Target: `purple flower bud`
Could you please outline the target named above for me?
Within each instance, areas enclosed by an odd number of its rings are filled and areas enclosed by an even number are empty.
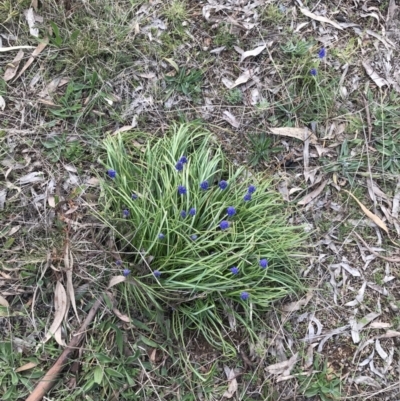
[[[203,190],[207,190],[209,187],[208,181],[203,181],[202,183],[201,181],[200,188]]]
[[[189,211],[189,215],[191,216],[195,216],[196,212],[196,209],[195,208],[191,208]]]
[[[247,300],[249,297],[250,296],[248,292],[244,291],[240,294],[240,298],[243,300]]]
[[[219,186],[221,190],[223,190],[227,188],[228,186],[228,182],[224,180],[223,180],[219,182]]]
[[[110,178],[114,179],[116,176],[116,171],[112,169],[109,169],[108,171],[107,169],[107,173]]]
[[[221,230],[225,230],[229,228],[229,222],[225,220],[221,221],[220,225],[219,225],[221,229]]]
[[[247,201],[251,201],[252,199],[251,195],[252,194],[248,193],[244,196],[243,200],[247,202]]]
[[[227,212],[228,216],[232,217],[233,216],[236,214],[236,209],[233,207],[231,206],[227,208]]]
[[[153,274],[156,278],[160,278],[161,274],[162,273],[158,270],[155,270],[153,273]]]
[[[232,274],[237,275],[239,272],[239,268],[238,268],[235,266],[233,266],[233,267],[228,270],[230,270]]]
[[[259,262],[260,267],[264,269],[268,266],[268,260],[266,259],[261,259]]]
[[[186,187],[185,187],[181,185],[179,185],[178,188],[178,193],[181,195],[185,195],[187,194],[187,190]]]
[[[122,273],[124,277],[127,277],[131,272],[132,271],[128,269],[124,269]]]

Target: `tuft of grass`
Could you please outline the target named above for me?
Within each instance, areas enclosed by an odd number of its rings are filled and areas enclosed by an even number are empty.
[[[241,90],[237,88],[233,88],[226,92],[224,98],[225,96],[225,99],[229,104],[236,105],[242,102],[243,98],[243,94]]]
[[[328,401],[337,400],[341,399],[341,381],[340,377],[335,374],[332,368],[329,368],[326,362],[325,362],[321,371],[301,379],[301,385],[300,390],[305,397],[313,397],[318,395],[321,401]],[[315,370],[319,369],[320,358],[315,358],[314,366]]]
[[[163,14],[170,23],[174,26],[180,25],[183,22],[188,19],[188,15],[187,4],[185,1],[178,0],[174,0],[170,3],[167,3],[163,11]]]
[[[237,328],[255,340],[254,324],[260,321],[260,313],[266,310],[274,301],[303,288],[297,274],[301,261],[298,250],[306,236],[302,228],[290,226],[283,202],[278,194],[270,190],[270,183],[257,177],[247,178],[244,168],[235,168],[227,162],[221,148],[214,143],[210,134],[197,125],[186,124],[174,127],[172,134],[160,139],[138,133],[125,133],[105,140],[107,156],[105,167],[116,171],[116,178],[102,180],[102,195],[105,207],[101,217],[115,232],[120,247],[131,255],[125,262],[127,266],[135,266],[126,290],[128,300],[135,300],[140,307],[149,309],[150,305],[158,311],[172,311],[172,333],[183,342],[183,333],[188,329],[200,332],[209,343],[225,351],[226,355],[236,353],[228,338],[232,329],[226,321],[236,322]],[[257,189],[249,198],[248,185],[255,185]],[[176,164],[183,155],[188,161],[182,166]],[[186,187],[186,195],[178,194],[179,185]],[[264,269],[259,262],[263,259],[268,260],[268,266]],[[228,207],[234,207],[236,212],[232,217],[228,213]],[[210,186],[206,191],[199,186],[205,182]],[[146,146],[137,145],[144,139],[149,140]],[[230,269],[234,266],[240,270],[234,275]],[[229,184],[221,190],[221,180]],[[188,213],[193,207],[195,214]],[[187,216],[180,215],[183,210]],[[245,299],[244,292],[250,297]]]
[[[251,148],[252,154],[251,154],[249,162],[252,167],[256,166],[263,162],[268,162],[272,154],[280,152],[284,149],[281,147],[273,147],[273,141],[271,137],[264,133],[260,134],[252,134],[248,135],[251,144]]]

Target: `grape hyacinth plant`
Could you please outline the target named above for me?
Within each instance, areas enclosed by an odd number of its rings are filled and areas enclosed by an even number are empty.
[[[216,145],[212,135],[196,124],[184,124],[173,128],[172,133],[161,138],[139,133],[124,132],[108,138],[105,142],[107,158],[103,165],[113,166],[118,173],[118,180],[101,180],[104,211],[101,218],[114,231],[118,246],[125,250],[129,263],[140,267],[135,272],[134,280],[127,281],[126,302],[148,310],[167,311],[174,305],[172,328],[181,332],[188,328],[198,330],[209,343],[232,354],[236,352],[223,333],[229,333],[227,310],[239,321],[252,340],[256,341],[253,325],[256,320],[261,322],[271,303],[289,294],[298,293],[303,289],[298,272],[302,265],[300,248],[304,245],[306,235],[302,227],[289,225],[287,206],[265,177],[254,175],[249,178],[244,168],[229,164],[220,146]],[[148,142],[143,153],[132,144],[140,138],[141,143]],[[129,219],[121,217],[121,210],[129,210]],[[131,195],[140,193],[140,202]]]

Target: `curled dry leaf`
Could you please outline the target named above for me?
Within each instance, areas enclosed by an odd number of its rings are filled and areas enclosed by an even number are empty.
[[[313,144],[316,144],[318,140],[316,136],[307,128],[303,128],[283,127],[280,127],[276,128],[269,128],[270,131],[275,135],[292,137],[304,141],[307,139]]]
[[[28,24],[29,28],[30,34],[35,37],[39,37],[39,29],[35,27],[35,24],[36,22],[33,8],[29,8],[29,9],[24,11],[24,15]]]
[[[386,80],[379,76],[370,65],[368,62],[364,61],[362,63],[367,73],[374,82],[380,88],[384,86],[388,86],[389,84]]]
[[[6,105],[5,101],[3,97],[3,96],[0,95],[0,110],[3,111],[5,109]]]
[[[388,229],[385,223],[377,216],[373,213],[368,210],[353,194],[346,190],[343,190],[347,193],[357,202],[365,214],[378,226],[388,233]]]
[[[240,123],[239,123],[234,115],[228,111],[224,111],[223,114],[225,116],[222,118],[234,127],[237,128],[240,126]]]
[[[24,66],[14,80],[14,81],[20,77],[29,67],[33,62],[36,56],[40,54],[45,48],[49,42],[49,39],[46,37],[35,49],[32,53],[31,57],[28,60]]]
[[[297,203],[300,205],[306,205],[317,198],[323,190],[325,187],[328,181],[326,180],[324,181],[323,181],[319,187],[318,187],[313,191],[305,196],[302,200]]]
[[[232,398],[237,390],[238,388],[238,384],[236,379],[236,375],[234,369],[230,369],[229,367],[225,366],[224,365],[224,369],[226,376],[227,374],[228,385],[228,389],[224,392],[223,397],[228,398]]]
[[[351,380],[352,381],[357,384],[363,384],[377,388],[381,388],[381,385],[375,380],[370,377],[366,376],[358,376]]]
[[[300,10],[302,13],[304,15],[315,20],[320,22],[324,22],[329,24],[340,30],[343,30],[343,28],[336,22],[325,17],[316,15],[305,8],[300,8]]]
[[[20,367],[15,370],[16,373],[28,370],[33,368],[37,366],[37,363],[31,362],[28,363]]]
[[[303,307],[307,305],[311,298],[312,298],[313,294],[312,292],[309,292],[304,299],[284,305],[282,308],[282,311],[287,312],[293,312],[299,310]]]
[[[7,300],[1,295],[0,296],[0,305],[7,308],[9,307],[9,304]]]
[[[12,62],[6,69],[3,78],[6,82],[12,79],[13,79],[17,72],[20,62],[24,56],[24,52],[21,50],[19,50],[16,56]]]
[[[110,288],[122,282],[126,281],[126,277],[124,276],[114,276],[116,277],[112,277],[109,283],[108,288]]]
[[[244,51],[241,55],[241,57],[240,62],[244,61],[247,58],[251,56],[255,56],[259,55],[262,51],[266,49],[266,45],[262,45],[250,51]]]
[[[297,361],[298,355],[298,353],[295,353],[290,359],[285,361],[270,365],[265,368],[268,373],[278,375],[285,373],[285,376],[290,374],[290,372],[295,365]]]
[[[42,343],[45,343],[54,335],[61,324],[66,312],[67,306],[67,297],[66,292],[63,286],[60,281],[58,281],[56,287],[55,291],[54,304],[55,309],[54,318],[53,322],[46,335]]]

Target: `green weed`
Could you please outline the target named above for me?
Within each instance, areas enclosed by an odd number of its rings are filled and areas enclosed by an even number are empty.
[[[243,98],[243,94],[241,90],[237,88],[235,88],[226,92],[224,98],[225,96],[225,99],[229,104],[236,105],[242,102]]]
[[[341,397],[341,380],[331,369],[327,367],[327,363],[325,362],[322,370],[318,373],[313,374],[307,377],[301,378],[301,385],[300,390],[302,394],[306,397],[313,397],[318,395],[322,401],[326,401],[339,400]],[[314,364],[315,370],[319,369],[319,358],[316,358]]]
[[[228,48],[229,49],[233,47],[233,45],[237,43],[237,35],[233,34],[230,27],[224,24],[221,24],[218,28],[215,36],[213,40],[215,46],[224,46]]]
[[[169,98],[175,90],[176,91],[182,93],[187,96],[190,96],[194,100],[198,100],[199,96],[201,92],[201,83],[203,74],[201,70],[190,70],[188,73],[185,67],[183,67],[173,76],[165,76],[165,80],[167,84],[167,98]]]
[[[47,149],[47,156],[51,162],[57,162],[61,159],[65,160],[69,162],[77,162],[82,158],[84,154],[84,150],[81,144],[77,140],[72,141],[68,141],[67,134],[63,134],[52,138],[42,142],[43,146]]]
[[[268,162],[273,154],[281,151],[284,149],[281,147],[273,147],[273,141],[271,137],[264,133],[259,134],[252,134],[248,135],[251,145],[251,149],[252,153],[249,161],[251,166],[256,166],[263,162]]]

